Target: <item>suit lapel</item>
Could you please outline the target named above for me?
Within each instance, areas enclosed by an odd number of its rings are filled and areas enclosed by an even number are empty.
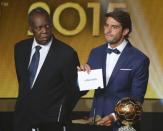
[[[30,59],[31,52],[32,44],[33,41],[32,41],[28,44],[27,45],[27,49],[26,47],[24,51],[25,55],[24,53],[25,58],[24,61],[24,65],[23,65],[25,70],[27,71],[28,69],[28,67]]]
[[[26,75],[27,72],[28,74],[28,68],[29,63],[30,59],[31,50],[33,39],[29,39],[28,42],[27,40],[25,44],[24,42],[23,48],[21,48],[19,56],[18,56],[20,59],[19,64],[21,68],[22,66],[21,70],[22,76],[29,76],[27,75],[29,74]]]
[[[103,57],[102,55],[103,60],[102,58],[102,63],[103,75],[104,87],[106,86],[106,60],[107,52],[106,51],[108,43],[107,45],[107,42],[104,46],[103,50],[102,51]]]
[[[20,52],[18,57],[20,58],[19,64],[21,68],[20,67],[20,72],[22,77],[22,81],[24,81],[24,85],[26,86],[24,86],[28,91],[29,89],[28,83],[29,85],[28,80],[29,80],[28,67],[30,59],[31,49],[33,41],[33,39],[30,39],[24,43],[23,44],[23,48],[21,48]]]
[[[122,52],[122,53],[119,58],[114,68],[109,81],[107,85],[107,86],[111,84],[114,79],[116,78],[117,74],[122,66],[126,63],[127,63],[128,59],[127,59],[129,54],[130,53],[128,53],[131,46],[130,42],[129,44],[128,42],[127,44],[123,51]]]

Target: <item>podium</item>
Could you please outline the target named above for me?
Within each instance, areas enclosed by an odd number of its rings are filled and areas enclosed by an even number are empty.
[[[71,124],[66,127],[66,131],[113,131],[113,130],[112,126],[99,126],[95,125],[83,124],[79,124],[73,123]],[[63,128],[58,128],[59,126],[59,124],[57,128],[57,125],[54,126],[55,123],[48,123],[44,124],[41,124],[39,127],[39,131],[63,131]]]
[[[113,131],[113,127],[111,126],[100,126],[96,125],[82,124],[71,124],[70,129],[70,131]]]

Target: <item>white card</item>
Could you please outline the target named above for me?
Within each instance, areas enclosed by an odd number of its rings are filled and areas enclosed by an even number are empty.
[[[80,91],[91,90],[100,88],[104,88],[103,81],[102,69],[94,69],[96,70],[91,70],[90,73],[88,73],[85,71],[78,71],[78,82],[80,90]]]

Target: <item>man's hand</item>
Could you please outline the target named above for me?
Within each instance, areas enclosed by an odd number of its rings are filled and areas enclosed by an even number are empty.
[[[90,73],[91,69],[89,65],[88,64],[84,64],[84,65],[77,66],[78,71],[87,71],[85,72]]]
[[[110,126],[115,120],[116,122],[116,118],[114,113],[112,113],[104,117],[98,121],[97,120],[97,125],[106,126]]]

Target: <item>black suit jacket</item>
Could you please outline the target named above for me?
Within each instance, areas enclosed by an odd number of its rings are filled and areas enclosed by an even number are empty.
[[[15,63],[17,76],[19,87],[19,91],[15,109],[15,131],[25,131],[29,130],[31,125],[36,125],[40,123],[47,122],[54,122],[65,123],[69,120],[69,116],[72,110],[80,96],[78,87],[77,86],[77,65],[79,65],[79,62],[77,54],[71,47],[58,40],[54,38],[46,58],[39,73],[35,82],[31,90],[28,86],[28,66],[30,58],[32,44],[33,42],[33,38],[29,38],[31,39],[24,40],[20,42],[15,45]]]

